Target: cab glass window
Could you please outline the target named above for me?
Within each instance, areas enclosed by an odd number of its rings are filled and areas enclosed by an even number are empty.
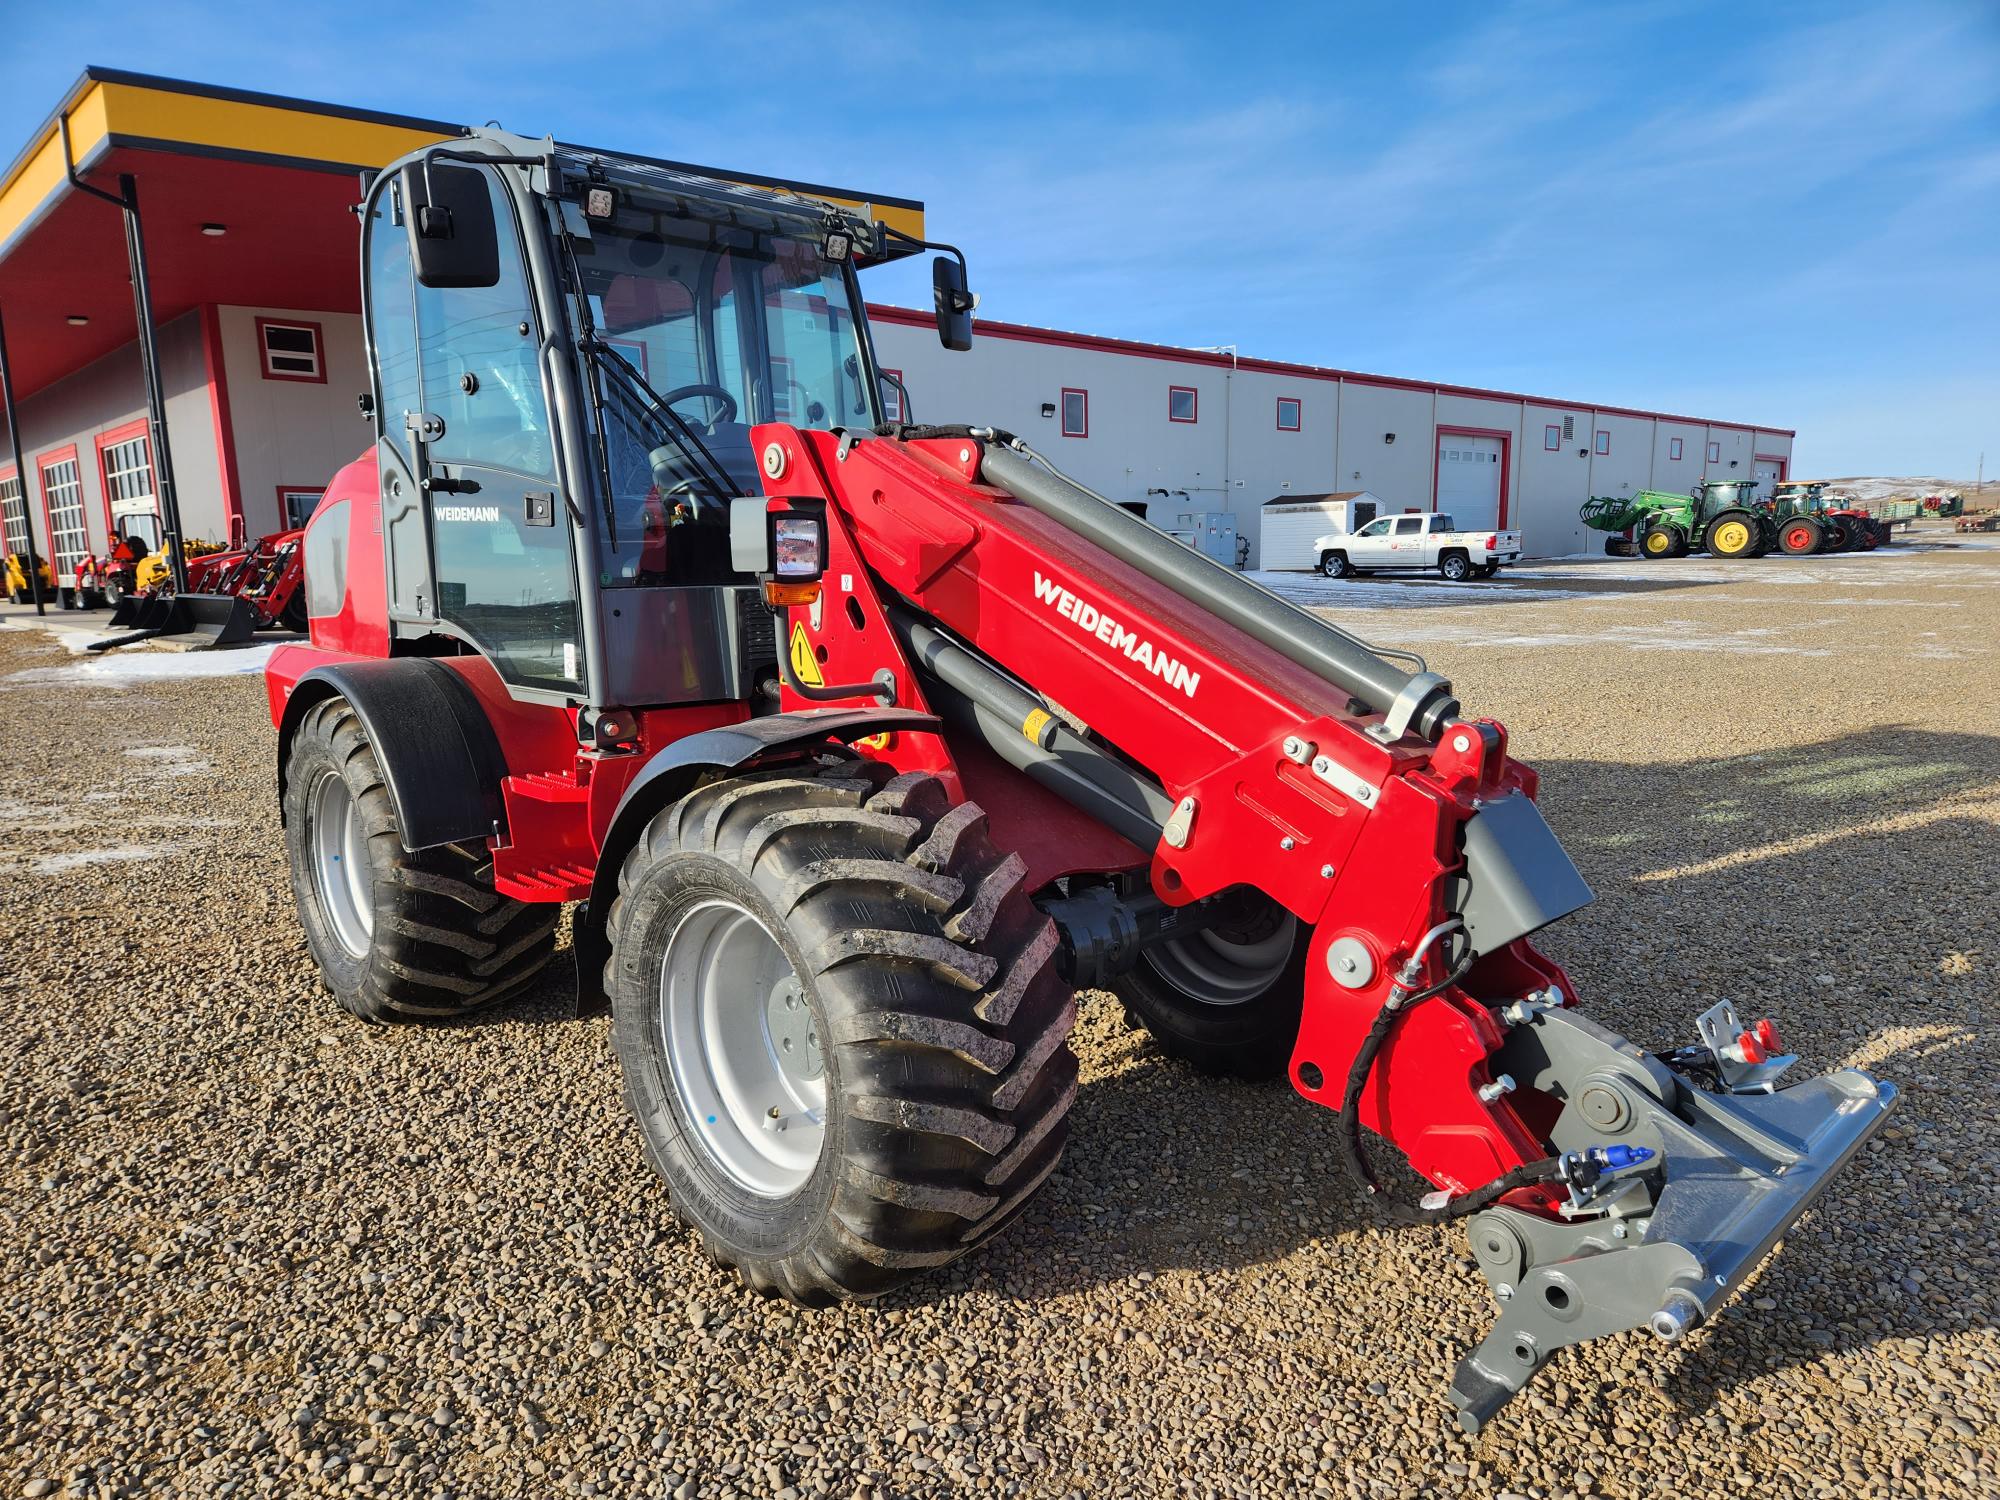
[[[1422,533],[1423,517],[1405,517],[1396,519],[1395,526],[1396,535],[1413,535]]]
[[[1391,525],[1391,520],[1386,518],[1372,522],[1361,530],[1358,535],[1364,537],[1374,537],[1387,535]]]
[[[495,286],[482,288],[416,288],[417,324],[423,348],[422,373],[423,410],[443,420],[444,434],[430,446],[431,461],[475,463],[535,477],[549,477],[553,468],[550,428],[540,373],[540,353],[521,249],[511,206],[493,173],[480,170],[491,195],[500,244],[500,276]]]
[[[435,615],[459,628],[513,685],[567,693],[581,686],[581,631],[566,509],[552,481],[554,448],[540,374],[538,324],[513,207],[491,170],[481,169],[495,208],[501,275],[492,288],[416,288],[423,411],[441,420],[443,433],[427,445],[428,506],[435,577]]]

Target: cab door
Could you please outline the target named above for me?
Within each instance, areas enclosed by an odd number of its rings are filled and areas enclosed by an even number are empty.
[[[414,282],[404,230],[379,222],[371,227],[371,334],[382,392],[381,431],[384,515],[389,537],[392,614],[406,636],[428,627],[462,637],[489,659],[510,687],[571,695],[583,691],[582,642],[571,530],[557,484],[549,407],[541,372],[541,320],[531,295],[513,203],[491,168],[465,168],[483,178],[499,229],[500,279],[490,288],[433,288]]]

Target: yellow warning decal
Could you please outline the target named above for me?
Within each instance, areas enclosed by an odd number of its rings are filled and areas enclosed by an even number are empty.
[[[1025,738],[1032,743],[1039,744],[1039,736],[1052,717],[1048,712],[1038,708],[1031,711],[1022,723],[1021,730]]]
[[[789,651],[791,667],[796,680],[808,686],[819,687],[824,686],[824,678],[803,622],[795,622],[792,629]]]

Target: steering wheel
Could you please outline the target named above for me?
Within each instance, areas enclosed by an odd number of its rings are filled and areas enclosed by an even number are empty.
[[[737,401],[730,392],[719,386],[706,383],[693,383],[677,387],[662,395],[660,404],[671,407],[688,398],[699,396],[720,404],[721,409],[705,420],[704,426],[711,431],[722,422],[735,420],[738,409]]]

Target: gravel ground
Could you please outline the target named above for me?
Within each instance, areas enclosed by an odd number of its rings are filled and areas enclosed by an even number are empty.
[[[994,1249],[881,1304],[805,1313],[742,1294],[667,1217],[620,1108],[604,1019],[576,1020],[560,970],[527,999],[465,1024],[371,1032],[320,994],[295,923],[273,805],[269,730],[256,677],[132,684],[69,680],[66,654],[40,632],[0,630],[0,1265],[0,1494],[795,1495],[1069,1494],[1976,1495],[2000,1491],[1994,1230],[2000,1157],[1991,1019],[2000,856],[2000,712],[1993,700],[2000,550],[1975,546],[1806,562],[1563,565],[1528,587],[1403,612],[1383,587],[1334,616],[1387,642],[1415,636],[1469,704],[1504,721],[1600,901],[1545,936],[1594,1011],[1644,1043],[1679,1041],[1717,995],[1778,1018],[1811,1069],[1862,1063],[1899,1082],[1907,1104],[1722,1320],[1672,1350],[1636,1333],[1563,1354],[1487,1436],[1460,1437],[1442,1396],[1456,1359],[1484,1333],[1489,1305],[1458,1233],[1369,1223],[1338,1175],[1333,1117],[1273,1087],[1212,1083],[1164,1061],[1103,1002],[1085,1005],[1077,1041],[1085,1070],[1071,1153],[1028,1214]]]

